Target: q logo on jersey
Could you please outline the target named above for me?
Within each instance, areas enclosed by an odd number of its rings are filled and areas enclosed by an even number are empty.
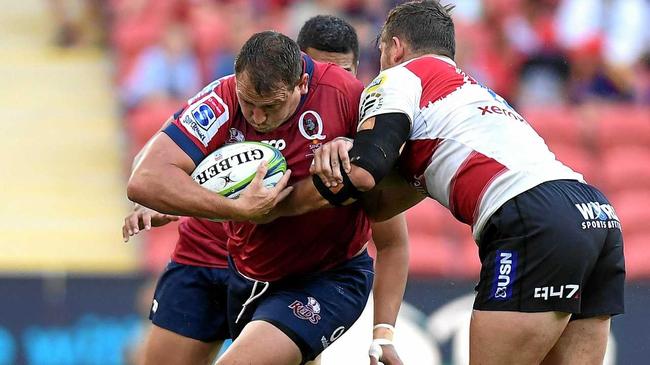
[[[310,110],[306,111],[300,116],[298,125],[301,135],[305,138],[314,142],[315,143],[320,140],[324,140],[326,136],[322,134],[323,130],[323,123],[322,119],[318,113],[314,111]]]

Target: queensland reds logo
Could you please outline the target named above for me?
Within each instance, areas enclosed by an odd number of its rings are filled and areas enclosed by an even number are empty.
[[[225,142],[229,144],[231,143],[235,143],[244,141],[245,138],[242,132],[235,128],[230,128],[229,131],[229,139]]]
[[[323,140],[327,137],[321,133],[323,133],[323,123],[322,119],[318,113],[314,111],[310,110],[306,111],[300,116],[298,125],[300,133],[305,138],[312,141]]]
[[[288,306],[290,308],[293,310],[293,314],[300,319],[307,320],[314,325],[318,323],[321,318],[320,314],[320,305],[316,299],[312,297],[308,297],[307,304],[303,304],[302,302],[297,300]]]

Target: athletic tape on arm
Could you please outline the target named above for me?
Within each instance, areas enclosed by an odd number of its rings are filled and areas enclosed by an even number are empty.
[[[344,169],[342,163],[339,163],[341,174],[344,180],[338,191],[334,192],[324,184],[318,175],[313,175],[312,178],[314,184],[320,195],[324,198],[331,204],[335,206],[341,206],[351,198],[355,199],[359,199],[362,194],[352,183]]]
[[[375,124],[372,129],[362,130],[358,132],[352,148],[349,153],[351,163],[365,170],[372,175],[376,185],[387,175],[399,157],[400,149],[409,137],[411,124],[408,115],[401,113],[388,113],[375,116]]]

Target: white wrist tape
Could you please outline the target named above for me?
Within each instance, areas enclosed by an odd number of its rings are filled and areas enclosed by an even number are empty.
[[[393,325],[384,323],[381,323],[374,326],[373,329],[384,328],[389,330],[394,333],[395,331],[395,329]]]
[[[382,358],[383,354],[382,345],[392,345],[393,343],[392,341],[387,339],[380,338],[378,339],[373,339],[369,351],[369,356],[374,357],[378,361]]]

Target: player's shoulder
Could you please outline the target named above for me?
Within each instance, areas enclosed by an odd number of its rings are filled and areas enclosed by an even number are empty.
[[[191,105],[211,94],[217,95],[220,98],[236,100],[235,76],[232,74],[220,78],[211,82],[200,90],[200,91],[188,100],[188,104]]]
[[[348,96],[357,97],[363,89],[363,84],[353,74],[339,66],[331,63],[325,63],[314,61],[314,72],[313,74],[315,86],[336,90]]]

